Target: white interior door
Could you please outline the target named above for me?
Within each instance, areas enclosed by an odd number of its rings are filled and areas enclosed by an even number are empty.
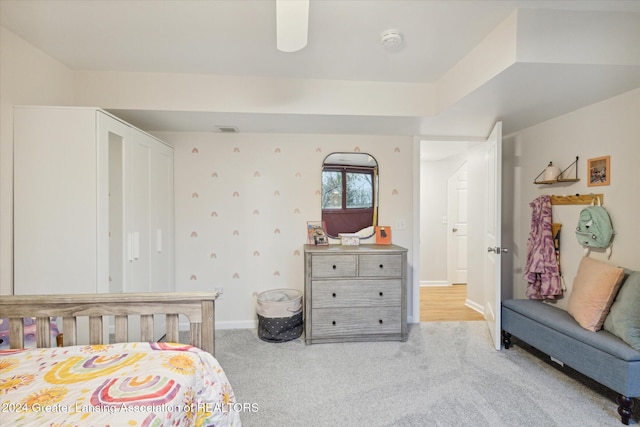
[[[97,134],[99,151],[98,164],[100,169],[105,169],[104,175],[109,177],[101,184],[107,187],[98,190],[99,199],[98,220],[99,226],[98,238],[99,252],[103,255],[99,256],[98,281],[100,292],[118,293],[123,291],[125,261],[124,232],[124,189],[123,185],[124,175],[123,163],[124,149],[129,139],[130,129],[127,125],[102,112],[97,112],[98,123]],[[105,282],[101,286],[101,281]]]
[[[173,149],[158,141],[152,141],[154,146],[151,155],[150,204],[150,231],[151,245],[150,261],[151,265],[150,272],[150,291],[157,292],[170,292],[174,290],[173,237]]]
[[[448,179],[448,280],[449,284],[467,284],[468,255],[468,171],[465,163]]]
[[[173,288],[173,150],[145,133],[134,131],[129,150],[128,176],[127,188],[129,192],[127,210],[129,222],[128,234],[129,244],[128,275],[125,281],[124,292],[171,292]],[[165,329],[165,316],[154,316],[154,337],[159,340]],[[130,324],[134,325],[129,333],[130,338],[138,336],[136,320],[131,318]]]
[[[149,223],[150,209],[150,190],[151,146],[146,135],[134,133],[132,140],[127,148],[129,155],[124,158],[127,163],[125,180],[128,193],[126,208],[127,216],[127,241],[128,263],[123,292],[150,292],[150,262],[149,255],[150,227]]]
[[[486,186],[487,190],[485,232],[487,249],[484,266],[485,275],[484,286],[484,316],[487,322],[496,350],[501,350],[501,254],[506,250],[501,247],[501,165],[502,133],[502,122],[497,122],[486,142]]]

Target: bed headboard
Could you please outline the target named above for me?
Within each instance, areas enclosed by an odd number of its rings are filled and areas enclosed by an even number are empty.
[[[154,315],[166,314],[166,339],[170,342],[179,342],[179,314],[185,315],[190,321],[190,344],[214,355],[215,323],[215,300],[218,296],[218,292],[199,292],[195,293],[128,293],[106,294],[32,295],[20,295],[4,296],[0,297],[0,317],[10,318],[10,348],[20,348],[24,346],[23,318],[36,317],[36,347],[50,347],[50,317],[62,317],[63,339],[63,346],[76,345],[77,337],[76,317],[89,316],[89,344],[103,344],[104,323],[103,316],[114,316],[115,334],[115,342],[128,342],[128,315],[140,315],[140,336],[142,341],[153,341],[153,331]]]

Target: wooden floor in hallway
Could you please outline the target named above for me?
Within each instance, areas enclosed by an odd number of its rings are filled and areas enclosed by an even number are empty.
[[[467,286],[463,284],[458,285],[446,286],[424,286],[420,287],[420,322],[446,321],[471,321],[484,320],[483,315],[465,305],[467,290]]]

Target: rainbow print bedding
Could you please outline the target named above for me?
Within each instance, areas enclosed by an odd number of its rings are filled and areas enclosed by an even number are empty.
[[[130,343],[0,351],[0,424],[9,426],[150,426],[241,426],[238,412],[234,411],[235,397],[224,371],[213,356],[197,348],[182,344],[137,342]]]

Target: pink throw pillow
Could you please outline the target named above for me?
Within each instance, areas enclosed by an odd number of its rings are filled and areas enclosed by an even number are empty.
[[[567,310],[582,327],[593,332],[600,330],[618,291],[620,285],[624,277],[624,269],[585,256],[581,261],[577,274],[573,282],[573,286],[569,297]]]

